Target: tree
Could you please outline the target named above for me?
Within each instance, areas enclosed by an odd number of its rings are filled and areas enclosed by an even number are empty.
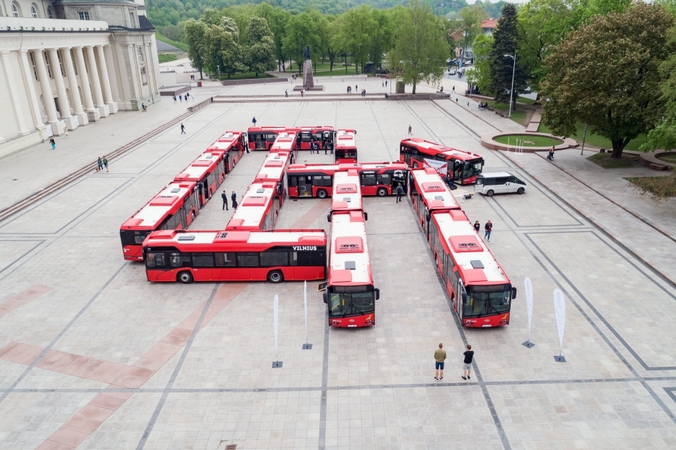
[[[303,55],[303,51],[307,45],[311,46],[312,51],[311,56],[315,58],[320,45],[316,25],[308,13],[303,13],[295,16],[291,16],[287,23],[283,45],[284,53],[291,59],[295,61],[300,72],[304,60]]]
[[[541,95],[545,99],[543,121],[555,134],[566,136],[574,134],[578,122],[587,124],[593,133],[607,138],[613,143],[613,158],[620,158],[626,145],[640,134],[647,132],[660,122],[666,111],[659,87],[664,78],[658,69],[674,49],[674,43],[667,40],[667,30],[674,25],[674,18],[661,6],[654,6],[640,3],[629,8],[623,13],[612,13],[605,16],[598,15],[588,24],[569,34],[565,41],[554,49],[545,62],[548,73],[542,84]]]
[[[648,142],[640,148],[646,151],[658,149],[671,149],[676,148],[676,54],[671,54],[661,65],[660,70],[663,80],[660,86],[662,95],[661,99],[665,105],[665,114],[657,123],[655,128],[648,133]],[[676,46],[676,28],[671,28],[669,35],[669,46]]]
[[[370,61],[374,64],[375,67],[382,63],[383,58],[382,55],[390,51],[393,45],[394,33],[393,25],[389,15],[381,10],[373,9],[371,12],[371,28],[369,33],[370,37],[369,54]]]
[[[255,72],[257,78],[259,72],[264,72],[267,70],[274,70],[275,66],[275,46],[272,33],[269,28],[266,19],[255,16],[251,16],[248,28],[249,45],[246,49],[246,63],[251,71]]]
[[[200,79],[203,79],[203,73],[202,73],[205,63],[205,37],[207,29],[206,25],[202,22],[191,19],[185,23],[185,39],[189,47],[188,51],[188,55],[192,65],[194,67],[200,71]]]
[[[404,84],[413,84],[413,91],[415,95],[417,84],[423,81],[430,83],[437,83],[442,77],[446,63],[448,51],[448,45],[445,35],[445,24],[433,14],[429,6],[417,0],[411,0],[405,9],[405,13],[397,15],[396,37],[395,46],[388,57],[392,67],[402,72]]]
[[[503,9],[493,36],[494,40],[490,56],[490,68],[491,84],[490,91],[494,93],[496,102],[508,104],[511,96],[513,101],[512,109],[514,109],[518,93],[523,92],[527,86],[526,80],[527,76],[520,62],[518,51],[518,44],[519,40],[517,26],[517,14],[515,6],[508,3]],[[515,70],[513,59],[504,55],[511,55],[517,58]],[[513,85],[514,95],[512,95],[512,80],[514,80]]]
[[[275,46],[275,53],[277,61],[278,70],[286,70],[284,63],[286,59],[283,48],[283,41],[285,34],[285,29],[290,16],[289,12],[281,8],[274,8],[267,3],[260,3],[255,13],[260,17],[265,18],[272,33]]]
[[[471,75],[466,72],[468,82],[476,85],[480,92],[487,96],[491,91],[491,64],[490,55],[494,41],[492,35],[482,35],[476,37],[472,46],[475,55],[474,68]]]
[[[376,27],[372,22],[373,20],[371,14],[372,8],[362,4],[359,8],[352,9],[342,15],[341,26],[338,34],[341,48],[351,53],[355,63],[356,73],[359,73],[359,68],[363,69],[367,60],[371,44],[371,38],[370,34]]]
[[[481,34],[481,26],[483,21],[487,16],[486,12],[482,6],[474,4],[474,5],[465,7],[461,9],[458,15],[459,18],[458,31],[462,31],[463,38],[462,39],[463,55],[466,55],[469,48],[471,48],[476,37]]]
[[[241,49],[236,39],[238,36],[236,28],[233,30],[234,21],[224,16],[223,21],[231,31],[227,31],[224,26],[211,25],[207,30],[205,37],[206,44],[205,65],[213,72],[222,72],[228,74],[228,78],[238,70],[241,69]]]

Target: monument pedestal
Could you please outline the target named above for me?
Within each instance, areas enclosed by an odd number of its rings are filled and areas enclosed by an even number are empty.
[[[308,59],[304,61],[303,74],[303,85],[298,85],[293,88],[294,91],[302,91],[300,90],[309,91],[322,91],[324,90],[323,86],[314,84],[312,69],[312,60]]]

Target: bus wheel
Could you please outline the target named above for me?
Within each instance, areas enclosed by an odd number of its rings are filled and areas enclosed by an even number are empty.
[[[486,193],[486,194],[488,197],[492,197],[494,195],[494,191],[492,190],[488,190]]]
[[[522,187],[517,190],[517,194],[519,194],[519,195],[524,193],[525,191],[526,190]]]
[[[274,271],[269,272],[267,276],[267,280],[272,283],[279,283],[283,281],[284,280],[282,272],[278,270],[274,270]]]
[[[326,190],[322,189],[321,189],[317,191],[317,197],[322,199],[327,198],[328,195]]]
[[[193,282],[193,277],[191,273],[187,271],[181,271],[177,276],[177,281],[182,282],[180,283],[188,284]]]
[[[378,188],[377,192],[377,196],[380,197],[385,197],[387,194],[387,190],[384,188]]]

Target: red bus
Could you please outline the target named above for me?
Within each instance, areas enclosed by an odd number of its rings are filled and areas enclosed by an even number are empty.
[[[237,163],[243,156],[245,149],[244,136],[243,132],[237,131],[227,131],[221,137],[207,148],[206,152],[215,151],[223,151],[224,153],[223,157],[225,173],[227,174],[231,172]]]
[[[297,135],[293,132],[288,132],[284,131],[279,133],[273,144],[270,148],[270,152],[276,153],[281,152],[285,152],[290,154],[292,159],[291,164],[297,156]]]
[[[201,209],[195,182],[172,182],[161,191],[121,226],[120,231],[120,236],[125,260],[143,261],[142,244],[147,235],[156,230],[186,229]]]
[[[483,158],[478,154],[448,147],[418,138],[409,138],[401,141],[400,146],[400,161],[405,162],[412,168],[428,166],[435,168],[442,175],[459,184],[475,184],[478,176],[481,172],[484,164]]]
[[[200,205],[203,205],[211,198],[225,178],[225,171],[223,159],[224,150],[213,150],[211,151],[206,151],[196,159],[186,168],[174,178],[174,182],[189,181],[196,182],[200,201]]]
[[[270,230],[274,229],[281,205],[281,200],[280,196],[276,195],[277,185],[272,182],[254,182],[248,188],[241,200],[236,210],[227,224],[225,229],[229,231],[239,230],[250,231],[255,231]]]
[[[319,149],[333,150],[333,146],[335,138],[335,129],[331,126],[316,126],[312,127],[300,127],[297,135],[298,143],[298,150],[310,150],[312,142],[316,142]],[[290,132],[296,129],[289,129]]]
[[[453,302],[454,308],[465,327],[493,327],[509,325],[511,303],[516,297],[516,288],[512,287],[509,279],[475,230],[463,211],[457,210],[431,212],[430,241],[436,265],[445,287]]]
[[[334,158],[336,163],[356,163],[358,159],[357,157],[356,136],[356,131],[351,129],[340,129],[336,131]]]
[[[338,172],[334,173],[332,191],[333,191],[331,209],[328,219],[329,223],[333,214],[336,212],[363,211],[359,174],[356,169],[352,169],[344,172]]]
[[[250,127],[248,130],[248,144],[250,150],[258,150],[267,151],[271,148],[279,133],[287,131],[287,127]]]
[[[328,282],[324,295],[324,301],[328,306],[328,322],[330,326],[341,327],[362,327],[375,325],[375,301],[380,297],[379,289],[375,288],[372,276],[366,234],[364,215],[362,211],[335,211],[331,223],[331,243],[329,257],[329,265]]]
[[[305,197],[314,197],[325,198],[332,195],[333,176],[336,172],[356,169],[360,172],[362,196],[382,196],[393,195],[397,185],[401,184],[406,188],[408,176],[408,168],[405,163],[395,162],[383,162],[381,163],[365,163],[361,164],[353,163],[327,165],[317,164],[312,165],[304,164],[290,165],[288,171],[289,196],[294,198]]]
[[[411,182],[410,183],[410,196],[411,202],[424,234],[429,242],[430,232],[430,212],[437,211],[459,210],[460,206],[455,198],[452,194],[449,188],[435,169],[427,167],[428,168],[414,169],[410,171]]]
[[[190,283],[194,281],[267,281],[277,283],[287,280],[321,280],[326,278],[326,251],[327,237],[324,230],[311,229],[307,230],[243,231],[184,231],[180,230],[155,232],[148,236],[143,245],[143,253],[146,266],[147,280],[153,282],[175,282]]]
[[[278,199],[281,207],[287,195],[287,180],[286,173],[293,155],[282,151],[276,153],[271,151],[267,156],[261,168],[256,176],[254,181],[261,182],[267,182],[274,183],[276,187],[275,194]]]

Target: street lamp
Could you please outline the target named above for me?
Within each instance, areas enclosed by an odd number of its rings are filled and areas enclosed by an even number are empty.
[[[513,94],[514,82],[515,74],[516,56],[516,52],[513,54],[515,55],[505,54],[504,57],[508,57],[513,59],[513,71],[511,87],[510,94],[509,113],[508,115],[511,119],[512,102]]]

